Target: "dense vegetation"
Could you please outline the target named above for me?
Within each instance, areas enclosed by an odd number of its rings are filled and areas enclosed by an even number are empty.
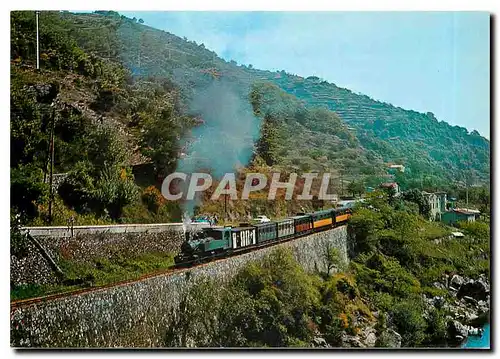
[[[292,253],[284,249],[278,249],[262,259],[243,268],[234,279],[222,286],[212,280],[203,280],[189,290],[182,302],[180,312],[171,313],[173,320],[167,329],[165,346],[272,346],[310,346],[314,337],[321,336],[330,346],[343,346],[346,336],[354,336],[370,326],[376,329],[378,347],[393,346],[388,330],[394,330],[401,335],[401,347],[422,347],[454,345],[448,334],[449,311],[443,307],[428,307],[423,297],[444,296],[446,301],[454,300],[448,292],[433,285],[447,275],[460,274],[475,277],[481,274],[489,275],[489,225],[482,222],[460,225],[467,237],[458,240],[449,238],[449,228],[428,222],[419,215],[416,203],[400,200],[391,205],[386,194],[378,193],[369,200],[366,208],[358,208],[348,228],[355,244],[352,249],[353,261],[347,266],[333,249],[325,249],[325,259],[328,264],[328,272],[306,273],[294,259]]]
[[[366,95],[359,95],[313,76],[305,78],[281,71],[273,72],[255,69],[250,65],[238,65],[233,61],[226,62],[203,45],[143,25],[136,20],[127,19],[114,12],[100,12],[101,16],[86,14],[75,15],[67,13],[61,15],[82,28],[103,29],[98,36],[89,31],[74,30],[81,45],[107,56],[113,54],[121,59],[134,73],[173,78],[180,86],[188,98],[203,90],[213,81],[226,81],[235,85],[242,97],[246,98],[249,90],[256,81],[272,82],[308,106],[330,109],[336,112],[337,116],[329,116],[324,121],[303,123],[306,130],[321,131],[325,127],[341,127],[336,119],[340,118],[351,130],[353,136],[364,149],[380,160],[405,164],[415,176],[430,175],[442,180],[463,179],[464,171],[471,170],[465,175],[476,181],[486,182],[489,176],[489,161],[490,147],[489,142],[475,131],[469,133],[466,129],[437,120],[432,113],[418,113],[373,100]],[[328,153],[329,143],[320,150]]]
[[[132,75],[118,61],[101,58],[80,48],[66,30],[71,29],[71,24],[60,17],[58,13],[44,13],[41,28],[41,71],[34,71],[33,66],[34,26],[34,15],[30,12],[14,12],[12,16],[11,73],[11,186],[12,208],[20,214],[25,221],[44,221],[47,214],[49,188],[47,182],[51,152],[50,141],[52,132],[54,137],[54,173],[68,173],[55,196],[53,214],[55,224],[67,224],[67,220],[74,216],[78,222],[133,221],[165,221],[181,218],[174,204],[165,204],[155,186],[156,180],[175,169],[182,137],[195,124],[195,120],[185,115],[176,85],[166,79],[151,79]],[[132,175],[131,165],[144,163],[145,159],[152,164],[152,174],[144,184]]]
[[[250,92],[250,99],[256,116],[262,118],[261,139],[257,147],[257,155],[260,155],[268,166],[280,166],[302,172],[319,171],[334,173],[347,168],[367,174],[372,174],[377,163],[370,163],[377,160],[373,154],[366,151],[360,145],[356,137],[349,131],[344,123],[334,112],[320,108],[308,108],[295,97],[284,92],[271,83],[255,83]],[[377,166],[382,167],[381,160]]]
[[[358,140],[365,149],[375,151],[384,161],[405,164],[415,177],[432,174],[439,179],[463,180],[465,175],[484,182],[488,180],[490,171],[489,167],[490,143],[476,131],[468,132],[465,128],[450,125],[443,121],[439,121],[430,111],[426,114],[404,109],[374,100],[364,95],[357,94],[314,77],[303,78],[282,74],[275,82],[283,89],[303,100],[309,105],[325,107],[336,112],[348,125],[354,128]]]
[[[397,178],[404,188],[421,187],[428,190],[443,189],[462,192],[451,180],[464,180],[468,183],[486,181],[489,176],[489,142],[475,133],[437,121],[432,115],[403,110],[356,94],[314,77],[304,78],[284,72],[269,72],[223,60],[203,45],[145,26],[136,19],[130,19],[111,11],[101,11],[93,14],[75,14],[67,12],[42,12],[40,16],[40,71],[35,71],[35,12],[13,12],[11,16],[11,178],[12,208],[23,216],[24,222],[39,224],[47,222],[49,195],[47,182],[51,152],[50,139],[54,132],[54,173],[69,173],[53,200],[52,219],[53,224],[124,222],[154,222],[180,219],[181,211],[178,203],[166,203],[158,192],[162,177],[176,168],[184,170],[209,170],[219,173],[248,165],[267,171],[324,171],[338,174],[333,187],[341,194],[361,194],[366,186],[376,186],[386,178],[385,162],[403,163],[407,168],[405,175]],[[192,166],[202,153],[203,162]],[[246,208],[234,208],[238,212],[246,212]]]

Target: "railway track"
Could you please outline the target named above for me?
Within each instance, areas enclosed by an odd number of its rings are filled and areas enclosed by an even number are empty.
[[[198,260],[190,261],[175,265],[170,268],[143,275],[138,278],[121,281],[99,286],[88,287],[65,292],[32,298],[10,301],[11,312],[16,309],[30,306],[35,304],[48,302],[73,296],[82,295],[107,290],[105,289],[123,286],[143,281],[152,278],[161,276],[177,274],[190,271],[191,269],[206,266],[212,263],[266,248],[271,247],[305,237],[312,234],[319,233],[324,231],[344,227],[342,226],[323,229],[315,232],[311,232],[299,237],[292,236],[281,240],[263,244],[240,250],[230,253],[223,253],[206,258],[201,262]]]

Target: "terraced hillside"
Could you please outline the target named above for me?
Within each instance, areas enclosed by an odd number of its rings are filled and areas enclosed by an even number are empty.
[[[396,161],[406,164],[415,172],[428,173],[438,168],[450,174],[452,178],[459,178],[463,170],[472,169],[477,177],[485,179],[489,176],[489,165],[490,143],[476,131],[468,132],[464,127],[452,126],[443,121],[439,121],[432,113],[421,113],[396,107],[390,104],[376,101],[364,95],[356,94],[349,90],[338,87],[332,84],[314,77],[303,79],[297,77],[284,75],[273,79],[281,88],[305,101],[310,105],[324,107],[334,111],[350,126],[354,127],[359,141],[365,148],[373,150],[382,155],[385,161]]]
[[[323,107],[334,111],[351,127],[361,146],[382,161],[404,163],[415,176],[432,173],[443,179],[462,179],[467,176],[483,182],[489,179],[490,142],[475,131],[469,133],[467,129],[440,121],[431,113],[421,113],[374,100],[314,77],[305,78],[282,71],[278,72],[264,71],[225,61],[201,44],[144,25],[113,12],[102,12],[98,14],[61,14],[64,18],[76,25],[73,31],[78,33],[77,39],[82,46],[112,56],[117,56],[136,74],[170,77],[184,89],[185,96],[189,98],[205,90],[214,80],[223,81],[232,86],[242,98],[246,98],[251,85],[256,81],[271,81],[288,93],[293,95],[310,107]],[[86,27],[98,29],[100,33],[80,30]]]
[[[114,12],[103,11],[93,14],[75,14],[67,12],[42,13],[42,16],[60,16],[62,29],[83,49],[100,57],[121,61],[133,76],[169,79],[181,89],[181,101],[195,115],[199,115],[193,103],[196,99],[205,98],[215,84],[223,88],[225,93],[218,102],[221,106],[237,99],[238,103],[231,120],[236,122],[235,127],[252,117],[252,109],[249,102],[249,94],[254,83],[271,82],[296,98],[299,107],[320,107],[335,111],[335,116],[325,116],[326,119],[340,118],[344,125],[340,127],[336,120],[331,120],[331,127],[337,127],[342,132],[348,130],[358,150],[354,151],[334,138],[330,141],[315,141],[315,134],[326,125],[313,120],[302,124],[299,117],[290,118],[289,127],[300,129],[301,134],[313,134],[313,138],[298,147],[293,133],[286,132],[284,145],[310,159],[306,168],[319,168],[326,156],[327,167],[352,173],[382,174],[385,162],[403,163],[412,177],[420,179],[423,175],[433,178],[436,183],[446,184],[453,180],[469,180],[475,182],[488,182],[490,173],[490,142],[475,131],[469,133],[465,128],[450,125],[435,118],[433,114],[407,110],[374,100],[314,77],[305,78],[282,71],[277,72],[265,71],[221,59],[202,44],[141,24],[137,19],[129,19]],[[283,164],[299,161],[296,154],[283,154]],[[246,153],[235,156],[240,162],[249,159],[253,155]],[[251,127],[249,136],[256,140],[256,129]],[[246,143],[247,151],[251,151],[251,144]],[[205,125],[211,126],[209,115]]]

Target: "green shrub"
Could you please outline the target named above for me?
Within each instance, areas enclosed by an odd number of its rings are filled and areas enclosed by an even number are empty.
[[[34,165],[21,165],[17,168],[11,169],[11,183],[10,188],[11,208],[19,213],[23,222],[28,221],[38,216],[39,212],[38,206],[43,203],[48,199],[49,188],[48,184],[43,183],[43,172]]]
[[[69,172],[65,179],[58,188],[58,193],[66,204],[70,207],[81,213],[88,211],[91,209],[93,199],[94,185],[95,181],[91,174],[93,170],[91,164],[87,161],[80,161],[75,165],[73,170]]]
[[[458,228],[462,229],[465,233],[475,238],[480,239],[485,239],[489,240],[490,236],[490,227],[489,223],[478,221],[472,222],[462,221],[458,223]]]
[[[447,325],[446,312],[441,309],[434,309],[429,312],[429,316],[427,320],[428,325],[425,332],[426,336],[425,343],[432,346],[443,346],[446,344],[447,336]]]
[[[391,311],[392,319],[393,324],[397,327],[397,331],[402,337],[402,347],[410,347],[419,346],[425,339],[426,322],[423,316],[423,308],[422,303],[416,299],[414,300],[410,300],[400,301],[396,303]]]
[[[97,181],[93,195],[93,201],[96,208],[100,211],[105,211],[114,219],[120,218],[124,207],[129,204],[138,199],[138,188],[130,178],[125,177],[121,177],[119,172],[108,167],[102,174],[100,179]]]
[[[165,199],[159,190],[154,186],[149,186],[143,191],[141,196],[142,200],[147,206],[150,211],[157,213],[159,209],[166,201]]]

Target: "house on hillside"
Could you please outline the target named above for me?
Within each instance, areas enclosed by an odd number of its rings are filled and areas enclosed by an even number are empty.
[[[431,193],[423,191],[422,193],[427,200],[429,204],[430,208],[430,220],[440,220],[442,213],[446,212],[447,194],[444,192],[439,192]]]
[[[388,182],[380,184],[380,188],[387,190],[391,188],[394,189],[395,193],[395,196],[399,196],[400,194],[400,188],[398,184],[399,183],[393,182]]]
[[[387,169],[387,170],[390,174],[394,174],[397,172],[405,173],[405,166],[403,165],[394,164],[390,164]]]
[[[455,208],[450,211],[446,212],[441,215],[441,221],[449,225],[453,225],[460,221],[475,222],[479,218],[480,214],[480,210],[471,209]]]

